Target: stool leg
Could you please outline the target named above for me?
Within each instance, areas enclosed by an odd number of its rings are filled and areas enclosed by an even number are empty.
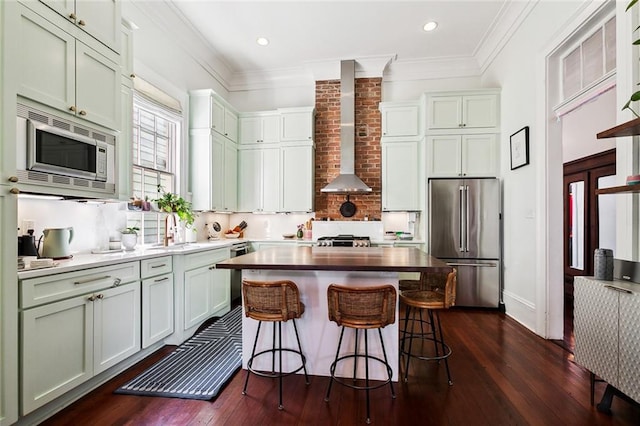
[[[402,333],[402,337],[400,347],[400,356],[404,356],[405,350],[404,352],[406,337],[407,339],[407,331],[409,319],[409,316],[411,308],[407,305],[406,307],[405,305],[405,316],[404,325]]]
[[[433,335],[434,339],[434,348],[436,356],[437,357],[439,357],[439,351],[437,339],[436,326],[436,322],[434,319],[433,311],[432,310],[428,310],[429,320],[430,321],[431,333]],[[444,352],[444,347],[443,349],[443,354]]]
[[[366,398],[366,423],[369,424],[371,423],[370,414],[370,399],[369,376],[369,365],[368,342],[368,330],[364,330],[365,353],[364,358],[365,356],[365,376]],[[355,381],[355,375],[354,378]]]
[[[282,367],[282,350],[281,329],[282,323],[278,320],[278,335],[279,351],[278,349],[279,357],[279,402],[278,409],[281,410],[283,409],[282,396],[282,386],[283,382]]]
[[[344,327],[342,327],[340,335],[339,342],[334,361],[331,365],[330,370],[330,381],[325,398],[325,402],[329,402],[329,397],[332,385],[334,379],[336,363],[338,359],[339,354],[344,332]]]
[[[437,321],[438,325],[438,330],[440,335],[440,339],[442,347],[443,355],[446,354],[446,348],[442,331],[440,318],[439,317],[439,312],[435,311],[435,317]],[[448,357],[447,355],[444,359],[448,378],[448,384],[451,385],[453,384],[448,363]]]
[[[590,403],[592,407],[594,404],[595,383],[595,374],[592,372],[590,372]]]
[[[275,374],[275,363],[276,343],[276,324],[274,321],[273,323],[272,346],[272,374]]]
[[[380,328],[378,329],[379,333],[380,341],[382,349],[385,362],[385,367],[389,367],[388,359],[387,358],[386,351],[382,336],[381,330]],[[387,369],[388,373],[389,382],[391,390],[392,398],[395,399],[396,397],[392,382],[392,373],[389,369],[388,371]]]
[[[303,354],[302,355],[302,350],[298,332],[295,319],[292,319],[295,333],[299,349],[301,356],[302,363],[305,376],[305,381],[306,385],[310,384],[306,367],[306,360]]]
[[[355,329],[355,349],[353,375],[353,382],[355,382],[356,381],[357,369],[358,347],[358,329]],[[366,332],[365,335],[366,337]]]
[[[409,346],[407,354],[407,358],[405,372],[405,376],[404,381],[407,382],[408,380],[408,376],[409,364],[411,357],[413,340],[412,336],[413,332],[413,326],[415,325],[416,317],[416,309],[414,309],[413,312],[413,316],[411,321],[412,327],[412,329],[409,338]]]
[[[247,367],[247,373],[246,375],[244,387],[242,393],[244,395],[246,395],[246,391],[253,359],[255,355],[256,348],[262,322],[263,321],[259,321],[257,330],[256,335],[253,346],[251,358],[249,359]]]

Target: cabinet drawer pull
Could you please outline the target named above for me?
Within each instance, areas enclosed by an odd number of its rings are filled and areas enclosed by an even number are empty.
[[[612,285],[605,285],[604,287],[621,293],[632,294],[633,292],[629,290],[620,288]]]
[[[208,268],[209,270],[213,270],[217,268],[215,267],[217,266],[213,265]]]
[[[106,279],[111,278],[110,274],[105,276],[98,277],[92,278],[90,278],[74,282],[74,285],[78,285],[85,284]]]
[[[155,279],[154,282],[156,283],[169,280],[169,278],[167,277],[162,277],[164,278]]]
[[[151,267],[152,269],[159,268],[167,266],[167,264],[165,263],[158,265],[151,265]]]

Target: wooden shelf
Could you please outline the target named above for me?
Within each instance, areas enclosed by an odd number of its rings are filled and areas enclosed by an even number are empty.
[[[610,129],[602,131],[597,134],[597,139],[628,136],[640,135],[640,118],[635,119],[619,125]]]
[[[632,185],[626,185],[606,188],[598,189],[596,190],[596,194],[601,195],[606,194],[627,193],[631,193],[640,192],[640,184],[636,184]]]

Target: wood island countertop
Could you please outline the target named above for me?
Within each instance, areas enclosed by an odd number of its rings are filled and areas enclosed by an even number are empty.
[[[367,248],[335,247],[279,247],[261,250],[217,263],[215,268],[227,269],[297,270],[332,271],[377,271],[400,272],[446,271],[452,269],[446,263],[415,248],[403,247],[371,247]]]

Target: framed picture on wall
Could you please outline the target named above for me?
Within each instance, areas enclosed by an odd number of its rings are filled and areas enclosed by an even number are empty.
[[[529,164],[529,127],[525,126],[510,136],[510,146],[511,168],[513,170],[526,165]]]

